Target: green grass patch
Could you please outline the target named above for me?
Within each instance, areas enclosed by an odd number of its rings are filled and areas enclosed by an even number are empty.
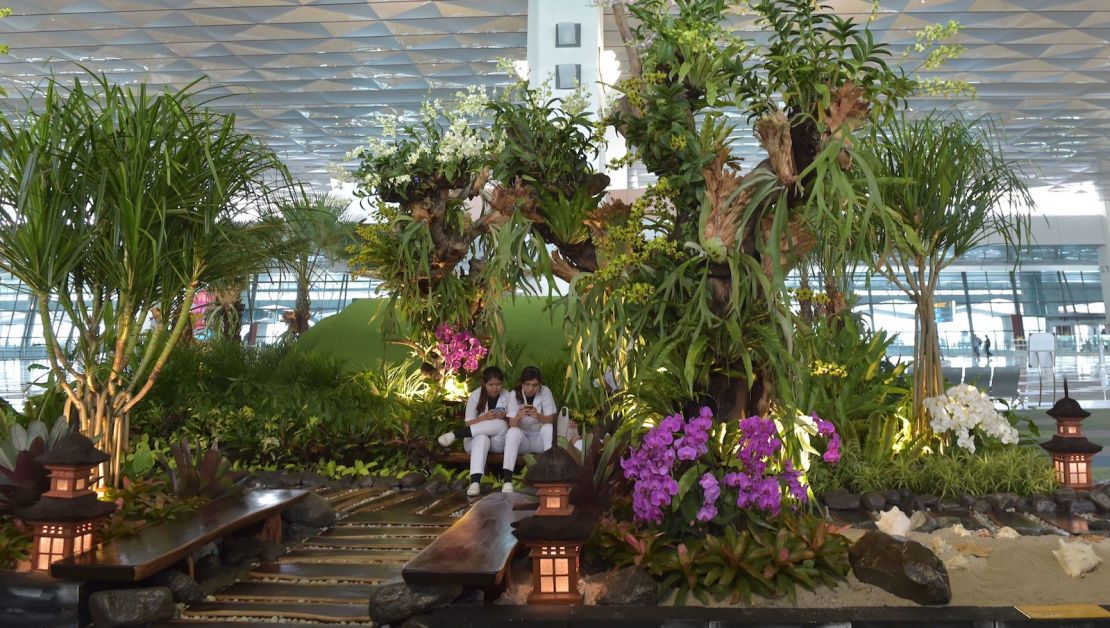
[[[355,368],[372,368],[378,366],[383,359],[388,362],[401,362],[411,355],[406,347],[386,342],[380,329],[381,309],[388,306],[388,298],[358,299],[338,314],[325,318],[308,330],[296,343],[296,352],[324,355],[347,362]],[[561,307],[553,306],[551,299],[535,297],[520,297],[503,305],[506,334],[509,345],[519,345],[524,348],[519,361],[522,365],[537,365],[552,358],[566,354],[569,347],[562,328],[564,314]]]

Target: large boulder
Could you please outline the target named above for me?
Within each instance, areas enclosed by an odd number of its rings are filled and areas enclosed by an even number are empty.
[[[597,599],[597,605],[640,606],[648,606],[657,604],[658,584],[647,571],[639,567],[630,566],[618,570],[612,573],[606,578],[604,587]]]
[[[283,512],[282,517],[285,522],[307,526],[322,527],[331,525],[336,520],[336,513],[332,505],[324,498],[314,493],[310,493],[306,497]]]
[[[399,579],[371,586],[369,601],[369,611],[371,619],[378,625],[397,624],[414,615],[446,606],[461,594],[463,587],[455,585],[410,585]]]
[[[120,626],[138,626],[171,619],[175,610],[172,592],[165,586],[143,588],[110,590],[93,593],[89,599],[89,612],[96,628]]]
[[[146,584],[166,587],[170,590],[175,602],[187,603],[195,603],[204,599],[206,594],[197,581],[185,573],[173,569],[169,569],[152,576]]]
[[[914,541],[896,539],[881,531],[871,531],[858,540],[849,550],[849,559],[854,573],[860,581],[877,586],[895,595],[925,605],[946,604],[952,599],[948,573],[942,561],[926,547]]]

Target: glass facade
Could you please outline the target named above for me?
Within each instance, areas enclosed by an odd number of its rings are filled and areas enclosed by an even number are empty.
[[[1099,353],[1098,339],[1105,326],[1105,310],[1096,246],[1035,246],[1021,252],[1021,266],[1015,268],[1014,254],[999,244],[977,248],[941,274],[934,300],[941,347],[946,357],[971,356],[971,335],[990,339],[992,353],[1024,349],[1024,339],[1032,332],[1056,333],[1058,353]],[[854,307],[874,329],[882,329],[897,336],[891,352],[898,355],[912,356],[915,307],[907,295],[891,282],[879,276],[867,277],[861,274],[856,278],[855,289],[858,300]],[[820,285],[818,281],[811,280],[811,287]],[[797,285],[796,273],[791,280]]]
[[[35,360],[46,358],[42,324],[29,292],[10,275],[0,273],[0,359]],[[248,289],[243,293],[243,336],[247,337],[253,325],[255,342],[264,344],[275,342],[286,330],[286,325],[281,319],[282,313],[293,308],[296,296],[296,282],[294,277],[277,268],[252,276]],[[343,310],[353,299],[373,297],[377,282],[365,277],[352,276],[343,266],[319,269],[311,285],[312,322]],[[54,309],[51,313],[54,329],[60,338],[72,343],[73,329],[65,323],[63,312]]]

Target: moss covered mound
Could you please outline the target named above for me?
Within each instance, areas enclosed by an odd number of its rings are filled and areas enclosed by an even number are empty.
[[[338,314],[325,318],[308,330],[297,342],[297,350],[328,355],[351,362],[352,366],[367,368],[377,365],[382,357],[388,361],[401,361],[410,356],[407,348],[386,342],[381,333],[379,312],[388,304],[388,299],[358,299]],[[504,305],[505,328],[509,343],[522,345],[524,349],[521,358],[521,364],[536,364],[568,351],[568,344],[562,331],[563,308],[549,306],[551,302],[548,298],[519,297]]]

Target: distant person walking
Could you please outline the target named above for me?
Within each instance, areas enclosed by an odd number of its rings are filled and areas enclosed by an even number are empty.
[[[973,334],[971,342],[972,346],[973,356],[976,361],[980,358],[980,349],[982,342],[979,337]]]
[[[991,357],[991,353],[990,351],[991,345],[991,341],[989,337],[985,337],[983,344],[983,347],[985,352],[985,356],[988,361]]]

